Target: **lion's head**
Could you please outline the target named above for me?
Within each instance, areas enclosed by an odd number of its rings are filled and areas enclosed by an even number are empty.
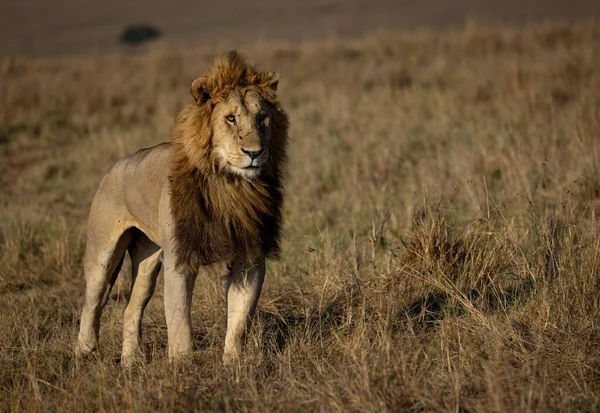
[[[190,161],[197,164],[200,169],[209,167],[219,172],[233,174],[250,179],[257,178],[268,163],[279,163],[283,154],[282,149],[287,128],[287,118],[276,101],[276,93],[278,82],[278,75],[273,72],[262,72],[247,64],[237,52],[233,51],[217,60],[204,76],[198,78],[192,82],[191,93],[195,102],[182,112],[180,126],[186,128],[175,135],[174,141],[183,145]]]
[[[192,93],[199,103],[212,105],[211,127],[215,160],[222,169],[250,178],[258,176],[263,165],[267,162],[269,155],[269,141],[271,136],[270,121],[270,111],[268,103],[260,94],[256,87],[251,86],[231,89],[225,94],[216,95],[213,99],[207,89],[207,78],[203,77],[194,81],[192,85]],[[275,91],[276,83],[272,87]]]
[[[263,72],[245,62],[237,52],[233,51],[217,59],[205,75],[192,82],[191,93],[195,102],[182,109],[177,118],[172,137],[173,153],[170,181],[171,189],[171,207],[176,226],[178,264],[192,272],[197,270],[198,266],[233,259],[251,261],[258,256],[273,258],[278,257],[281,228],[281,211],[283,199],[281,176],[281,168],[286,157],[288,118],[276,99],[278,76],[272,72]]]

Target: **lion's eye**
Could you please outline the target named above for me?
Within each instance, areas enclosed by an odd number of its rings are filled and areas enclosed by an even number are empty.
[[[267,118],[267,114],[265,113],[260,113],[258,116],[258,121],[259,123],[263,123],[266,119]]]
[[[227,117],[226,115],[226,120],[231,123],[234,124],[236,120],[235,116],[233,115],[228,115]]]

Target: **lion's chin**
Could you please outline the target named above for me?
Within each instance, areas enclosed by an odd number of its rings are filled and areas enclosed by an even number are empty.
[[[253,179],[257,178],[260,174],[261,170],[261,167],[255,166],[250,166],[242,168],[237,167],[233,165],[230,163],[228,163],[228,169],[233,173],[244,177],[249,179]]]

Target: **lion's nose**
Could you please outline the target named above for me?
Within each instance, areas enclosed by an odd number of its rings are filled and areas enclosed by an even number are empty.
[[[253,160],[259,156],[263,151],[263,149],[257,150],[255,151],[247,150],[243,148],[241,148],[241,151],[246,154]]]

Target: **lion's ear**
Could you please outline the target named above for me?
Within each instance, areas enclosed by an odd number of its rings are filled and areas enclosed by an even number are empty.
[[[211,99],[211,96],[208,87],[208,78],[204,76],[194,80],[191,85],[191,93],[197,104],[198,103],[204,103]]]
[[[278,86],[279,80],[279,76],[277,73],[273,72],[269,72],[267,75],[267,81],[266,83],[267,87],[268,87],[274,91],[276,91]]]

